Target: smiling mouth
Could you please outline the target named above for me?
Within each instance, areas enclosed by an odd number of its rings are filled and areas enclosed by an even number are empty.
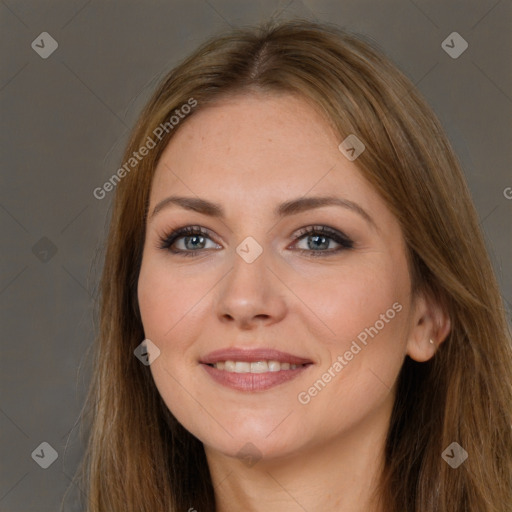
[[[307,366],[312,363],[299,364],[295,364],[287,362],[282,362],[274,360],[265,360],[253,362],[227,360],[209,364],[207,365],[211,367],[229,373],[247,373],[258,374],[270,372],[276,372],[292,370]]]
[[[236,347],[227,347],[227,348],[214,351],[202,357],[199,361],[200,365],[214,382],[237,391],[248,392],[266,391],[277,386],[283,385],[289,381],[294,380],[307,371],[310,366],[314,366],[314,361],[308,358],[265,347],[248,349]]]
[[[237,391],[248,392],[263,392],[275,387],[282,385],[297,378],[305,372],[314,363],[307,363],[301,364],[285,362],[281,362],[273,360],[253,361],[254,362],[226,360],[213,363],[202,363],[201,365],[209,376],[217,383],[223,386]]]

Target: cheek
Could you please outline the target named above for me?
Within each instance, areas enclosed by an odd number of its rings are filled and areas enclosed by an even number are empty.
[[[406,343],[408,300],[408,275],[406,266],[397,265],[389,260],[374,258],[374,265],[348,265],[333,278],[318,281],[315,286],[301,288],[304,303],[312,305],[323,326],[323,341],[324,357],[321,366],[311,380],[313,386],[318,379],[327,382],[325,392],[321,381],[317,387],[328,401],[333,400],[344,405],[343,411],[358,409],[359,404],[382,401],[392,388],[405,357]],[[315,399],[317,403],[323,402],[323,398]]]
[[[173,295],[169,293],[169,284],[164,273],[159,271],[159,268],[146,258],[143,261],[139,275],[138,286],[138,300],[145,336],[155,342],[160,339],[165,328],[168,322],[168,312],[174,310]]]
[[[397,269],[376,257],[365,265],[355,261],[336,271],[318,274],[312,280],[296,280],[293,284],[294,292],[314,315],[321,330],[323,338],[331,350],[342,349],[359,335],[376,324],[379,333],[389,333],[400,325],[400,317],[398,305],[393,308],[393,304],[398,303],[403,306],[407,297],[408,273]],[[364,334],[360,337],[364,339]]]
[[[168,348],[166,341],[172,338],[174,343],[178,344],[183,337],[175,334],[186,325],[190,325],[190,321],[200,308],[201,298],[204,294],[204,285],[197,277],[183,276],[179,273],[172,271],[167,263],[159,258],[151,256],[143,259],[138,282],[138,299],[145,336],[161,346],[161,349]]]
[[[191,284],[190,277],[180,279],[179,273],[169,271],[169,266],[155,257],[150,256],[143,259],[138,282],[138,300],[145,336],[157,345],[160,351],[159,355],[149,367],[155,384],[167,407],[183,421],[189,425],[194,423],[194,402],[184,389],[191,388],[187,380],[190,373],[195,370],[191,357],[189,340],[197,336],[195,330],[202,324],[196,319],[201,307],[199,283]]]
[[[403,300],[403,296],[393,282],[373,276],[361,276],[355,281],[350,281],[345,283],[344,289],[338,291],[331,303],[337,303],[337,309],[333,308],[329,311],[331,323],[340,340],[344,341],[357,339],[364,344],[366,337],[374,337],[387,338],[395,329],[398,323],[399,311],[403,305],[400,301]]]

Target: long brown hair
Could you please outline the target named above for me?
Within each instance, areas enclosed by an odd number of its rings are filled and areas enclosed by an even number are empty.
[[[424,292],[443,306],[451,321],[451,332],[432,360],[420,364],[407,357],[399,376],[396,399],[387,438],[385,466],[379,489],[386,512],[504,512],[512,508],[512,343],[500,291],[488,257],[476,213],[460,167],[436,117],[412,85],[373,45],[332,25],[294,20],[230,32],[209,40],[165,77],[142,113],[130,139],[123,161],[127,162],[181,106],[196,100],[196,107],[178,125],[168,128],[147,155],[117,181],[101,287],[100,327],[93,360],[94,372],[84,414],[88,429],[88,445],[79,476],[85,487],[88,512],[163,512],[194,509],[204,512],[215,510],[214,492],[202,443],[182,427],[164,405],[148,369],[132,353],[145,337],[137,302],[137,284],[145,235],[145,221],[153,172],[167,142],[196,111],[226,95],[253,90],[266,92],[297,94],[319,106],[342,140],[353,133],[367,146],[356,162],[363,176],[373,185],[400,223],[407,246],[413,293]],[[468,459],[455,470],[440,455],[454,441],[468,451]]]

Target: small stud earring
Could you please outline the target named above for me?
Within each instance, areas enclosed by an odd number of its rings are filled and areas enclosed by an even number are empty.
[[[431,339],[429,340],[430,344],[434,344],[434,341]]]

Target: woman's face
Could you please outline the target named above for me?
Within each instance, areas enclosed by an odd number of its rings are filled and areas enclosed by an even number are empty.
[[[298,453],[377,428],[383,431],[393,404],[396,378],[403,362],[414,326],[405,246],[398,223],[372,187],[361,177],[356,161],[351,161],[337,148],[341,141],[318,112],[302,99],[288,95],[239,95],[197,112],[181,126],[159,160],[152,185],[143,257],[138,286],[138,297],[145,335],[161,352],[149,367],[161,396],[178,421],[209,449],[231,456],[241,455],[249,447],[264,457],[271,458]],[[186,232],[172,238],[173,231],[193,225],[203,232]],[[340,201],[322,205],[318,199],[327,197]]]

